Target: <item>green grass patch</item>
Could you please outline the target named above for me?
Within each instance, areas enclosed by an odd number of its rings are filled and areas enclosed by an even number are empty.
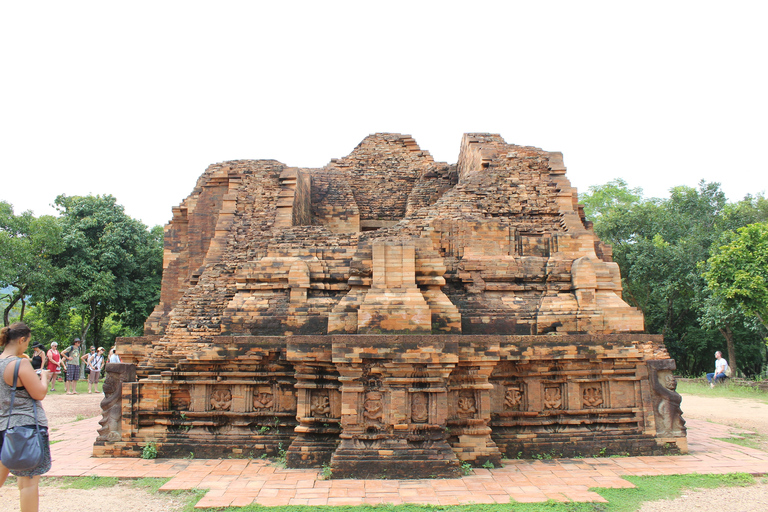
[[[716,439],[745,447],[759,450],[763,450],[763,446],[760,441],[765,441],[767,436],[763,436],[759,434],[743,434],[737,437],[715,438]]]
[[[52,485],[64,489],[90,489],[104,487],[111,487],[118,484],[119,479],[114,477],[85,476],[87,477],[46,477],[40,480],[42,485]]]
[[[87,476],[89,477],[42,477],[40,485],[57,487],[63,489],[80,489],[109,488],[121,484],[128,484],[134,488],[143,490],[150,494],[157,494],[159,490],[171,478],[148,478],[128,479],[124,478]],[[206,493],[208,489],[193,489],[191,490],[175,490],[162,494],[177,497],[186,498],[185,503],[179,512],[195,512],[194,506]],[[16,479],[10,475],[6,485],[15,485]]]
[[[623,477],[635,485],[635,489],[594,489],[609,502],[603,509],[596,508],[591,510],[603,510],[607,512],[633,512],[639,509],[643,502],[665,499],[675,499],[681,496],[684,490],[739,486],[747,486],[755,483],[755,478],[743,472],[723,475],[701,475],[697,474],[683,475],[674,475],[659,477]]]
[[[744,398],[761,401],[768,403],[768,392],[761,390],[756,387],[742,386],[732,383],[724,384],[726,385],[719,384],[712,388],[705,382],[687,382],[679,381],[677,388],[677,392],[683,394],[688,394],[700,396],[728,398]]]
[[[47,393],[49,395],[65,395],[65,386],[63,381],[59,378],[56,383],[56,391],[50,391],[50,383],[48,384],[49,390]],[[76,391],[80,394],[87,394],[88,388],[88,384],[86,379],[79,379],[75,387]],[[101,378],[98,387],[98,394],[103,394],[101,387],[104,381],[104,378]]]

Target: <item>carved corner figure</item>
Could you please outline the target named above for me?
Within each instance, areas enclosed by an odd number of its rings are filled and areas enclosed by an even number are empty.
[[[657,415],[656,427],[658,435],[676,437],[685,436],[686,429],[680,406],[682,398],[676,391],[676,380],[671,371],[674,367],[664,363],[668,361],[674,365],[674,361],[669,360],[661,361],[648,361],[649,373],[651,387],[655,395],[654,400],[654,408]]]
[[[121,419],[122,409],[122,384],[125,382],[136,382],[136,376],[135,365],[124,363],[110,363],[106,365],[106,378],[103,386],[103,390],[105,397],[100,404],[102,411],[102,419],[98,422],[102,426],[98,431],[99,435],[96,442],[105,441],[113,442],[120,441],[122,437]]]

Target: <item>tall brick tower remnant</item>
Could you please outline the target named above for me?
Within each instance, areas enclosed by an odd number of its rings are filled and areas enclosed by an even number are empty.
[[[197,456],[258,455],[286,449],[289,467],[330,465],[334,476],[456,476],[461,462],[499,464],[504,457],[542,453],[587,454],[598,452],[647,453],[686,452],[687,446],[670,359],[660,337],[643,334],[643,314],[622,301],[620,273],[609,249],[595,235],[566,176],[561,154],[507,144],[498,134],[465,134],[457,164],[438,163],[409,136],[379,133],[366,138],[346,157],[333,160],[322,169],[292,168],[273,160],[235,161],[210,166],[167,225],[161,302],[146,322],[144,337],[120,339],[118,347],[136,373],[122,371],[114,393],[122,403],[122,421],[108,421],[93,450],[99,456],[136,454],[150,440],[166,455],[194,452]]]

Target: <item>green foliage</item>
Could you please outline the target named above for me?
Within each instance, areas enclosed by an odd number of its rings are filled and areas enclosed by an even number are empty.
[[[285,467],[286,463],[287,451],[283,446],[282,442],[278,444],[278,448],[277,457],[275,457],[274,462],[277,465],[281,467]]]
[[[595,222],[599,220],[600,225],[606,226],[610,224],[613,217],[631,209],[642,201],[643,192],[641,188],[630,189],[624,179],[618,178],[603,185],[589,187],[588,192],[581,196],[580,201],[584,208],[587,218]]]
[[[331,479],[332,475],[332,471],[331,467],[327,463],[323,463],[321,471],[319,473],[319,479],[322,480],[327,480]]]
[[[473,472],[473,465],[466,461],[463,461],[460,466],[462,474],[465,476],[471,475]]]
[[[599,187],[593,187],[582,198],[588,220],[594,220],[595,233],[605,242],[613,246],[613,257],[621,269],[624,301],[643,310],[647,332],[664,335],[666,345],[677,362],[678,371],[687,375],[697,375],[712,368],[715,350],[722,350],[724,340],[729,349],[729,363],[736,367],[735,351],[744,363],[737,366],[750,374],[759,373],[766,359],[761,333],[738,309],[714,300],[703,275],[703,267],[723,232],[741,227],[744,222],[768,217],[768,202],[762,196],[748,197],[738,203],[729,204],[717,183],[700,182],[698,188],[678,187],[671,189],[669,199],[644,199],[640,189],[630,189],[623,180],[615,180]]]
[[[148,442],[143,448],[141,456],[142,459],[155,459],[157,456],[157,448],[155,442]]]
[[[486,469],[494,469],[495,467],[493,463],[489,460],[486,461],[486,462],[482,464],[482,467]]]
[[[49,285],[54,272],[52,256],[64,249],[60,233],[60,226],[54,217],[48,216],[34,217],[31,212],[24,212],[18,216],[14,214],[12,205],[0,200],[0,287],[3,291],[3,326],[11,323],[11,312],[20,303],[19,320],[23,320],[27,298],[31,296],[36,299],[45,299],[50,290]]]
[[[757,317],[764,327],[768,328],[768,223],[754,223],[738,229],[737,234],[725,233],[722,239],[731,241],[716,248],[708,262],[708,269],[704,275],[715,296],[721,299],[726,308],[741,310]]]
[[[81,318],[79,338],[85,340],[90,332],[96,343],[101,344],[101,336],[107,320],[113,315],[114,331],[118,333],[125,327],[139,333],[144,321],[158,301],[162,266],[162,230],[158,228],[149,231],[142,223],[127,216],[112,196],[60,196],[54,201],[61,215],[60,220],[64,249],[52,259],[57,270],[53,280],[52,303],[48,313],[55,318],[67,317],[74,312]]]

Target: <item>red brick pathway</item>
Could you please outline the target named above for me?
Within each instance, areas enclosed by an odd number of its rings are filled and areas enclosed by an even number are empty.
[[[754,474],[768,474],[768,453],[712,439],[718,437],[728,437],[745,432],[730,427],[697,420],[687,421],[690,453],[686,456],[564,459],[543,461],[508,460],[498,469],[475,469],[473,475],[457,479],[400,480],[319,480],[318,470],[299,470],[278,468],[263,460],[232,459],[216,460],[199,459],[193,460],[161,459],[150,460],[123,458],[115,459],[90,457],[98,425],[98,417],[55,427],[51,433],[53,465],[47,476],[112,476],[126,478],[153,477],[172,478],[160,490],[201,488],[209,490],[196,507],[244,506],[255,502],[261,505],[348,505],[386,503],[411,503],[448,505],[474,503],[536,502],[551,499],[563,501],[605,501],[597,494],[588,490],[592,487],[633,487],[621,476],[744,472]]]

